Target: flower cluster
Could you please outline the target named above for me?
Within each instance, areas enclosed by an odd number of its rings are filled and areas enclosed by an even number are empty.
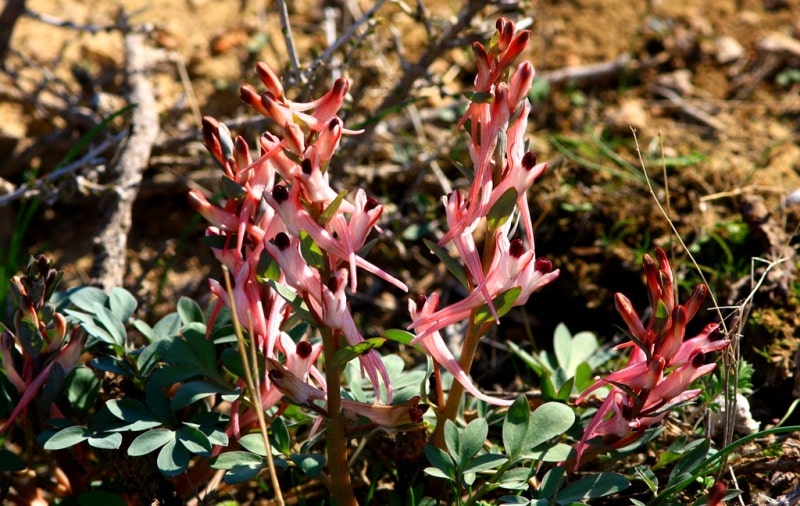
[[[261,382],[261,397],[264,410],[276,404],[284,395],[294,402],[310,405],[315,400],[325,400],[325,376],[314,366],[323,346],[303,340],[296,343],[285,332],[285,326],[298,307],[285,293],[276,289],[279,285],[289,291],[311,316],[313,325],[328,328],[343,344],[354,345],[364,341],[347,303],[346,289],[357,290],[357,269],[363,269],[406,291],[405,284],[358,254],[384,210],[377,200],[358,188],[352,201],[345,199],[346,192],[336,192],[329,183],[327,168],[343,134],[359,133],[345,128],[337,114],[348,90],[348,81],[340,78],[323,97],[308,103],[294,102],[286,98],[278,78],[266,64],[259,63],[256,72],[267,90],[260,94],[250,85],[241,86],[242,101],[276,122],[281,135],[265,132],[260,136],[260,155],[254,158],[242,137],[232,138],[226,127],[212,118],[204,118],[204,141],[211,154],[225,172],[223,184],[228,197],[222,207],[214,206],[200,191],[192,190],[188,196],[194,208],[211,223],[206,234],[213,240],[215,257],[233,273],[232,301],[221,283],[211,280],[211,291],[229,308],[236,307],[238,319],[247,329],[273,372]],[[379,400],[391,403],[392,391],[385,365],[377,353],[370,351],[359,356],[363,373],[369,377]],[[256,420],[249,411],[240,418],[234,418],[235,433]],[[264,268],[270,263],[278,269]]]
[[[585,431],[576,449],[578,466],[586,453],[592,451],[595,438],[601,438],[603,445],[617,448],[627,445],[642,435],[645,429],[661,421],[673,406],[693,399],[700,395],[701,390],[688,388],[694,380],[713,371],[717,364],[706,362],[706,354],[726,348],[730,340],[723,339],[716,323],[707,325],[697,336],[684,340],[687,324],[697,313],[708,291],[706,285],[697,285],[689,299],[682,304],[677,304],[672,270],[664,250],[658,247],[655,260],[646,254],[642,260],[648,288],[652,314],[647,328],[636,313],[630,300],[621,293],[617,293],[615,299],[617,310],[627,325],[631,339],[617,348],[632,348],[627,366],[597,381],[580,395],[575,404],[583,402],[600,387],[609,385],[610,391]]]
[[[13,277],[11,283],[18,306],[14,320],[16,333],[4,327],[0,336],[0,351],[6,377],[22,397],[9,417],[0,429],[1,434],[28,408],[29,404],[38,398],[41,405],[50,411],[46,414],[53,417],[63,417],[53,400],[54,393],[58,392],[65,377],[77,366],[87,336],[77,325],[68,333],[66,317],[54,310],[53,305],[49,300],[55,291],[62,274],[52,268],[50,262],[42,255],[28,263],[26,275]],[[45,395],[39,395],[44,386],[49,386]]]
[[[522,62],[511,72],[511,64],[526,48],[531,35],[528,30],[516,31],[514,22],[502,17],[497,23],[497,31],[488,49],[477,41],[472,47],[477,66],[473,99],[459,124],[467,126],[470,133],[469,153],[474,167],[474,177],[466,194],[456,190],[444,199],[448,231],[439,242],[440,246],[453,244],[466,268],[469,292],[465,298],[447,307],[438,308],[439,298],[437,293],[408,302],[412,323],[409,328],[416,332],[414,343],[419,344],[439,364],[446,368],[465,389],[476,397],[495,404],[507,405],[511,402],[485,396],[474,386],[468,375],[449,351],[440,333],[447,326],[464,321],[487,304],[495,323],[499,318],[497,301],[503,299],[505,312],[512,307],[525,304],[531,294],[559,276],[549,260],[535,257],[533,231],[527,199],[527,190],[546,168],[546,163],[537,163],[536,156],[527,149],[525,136],[531,105],[527,98],[535,72],[530,62]],[[523,224],[523,238],[514,237],[515,214]],[[486,238],[482,255],[478,250],[476,239],[479,235]]]

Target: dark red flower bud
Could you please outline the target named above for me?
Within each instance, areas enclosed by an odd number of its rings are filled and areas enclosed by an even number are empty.
[[[522,159],[522,166],[527,170],[531,170],[535,166],[537,162],[537,158],[535,154],[531,152],[526,152]]]
[[[304,158],[301,163],[301,169],[304,175],[311,175],[313,169],[312,164],[310,159],[306,158]]]
[[[379,204],[379,203],[377,199],[373,197],[369,197],[367,200],[365,205],[364,210],[368,212],[376,208]]]
[[[548,258],[540,257],[535,259],[535,270],[542,273],[546,274],[552,272],[554,268],[552,263]]]
[[[272,194],[273,198],[280,204],[288,200],[289,196],[289,192],[285,185],[278,185],[274,187]]]
[[[510,243],[509,250],[509,254],[513,257],[518,259],[526,252],[525,247],[521,239],[515,237]]]
[[[282,251],[283,251],[290,246],[290,240],[287,234],[283,232],[279,232],[270,242],[273,244]]]
[[[299,356],[304,359],[308,357],[312,352],[312,345],[307,341],[300,341],[296,347],[296,351]]]

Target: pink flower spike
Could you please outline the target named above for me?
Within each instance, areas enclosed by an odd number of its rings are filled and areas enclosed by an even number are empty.
[[[618,385],[623,385],[635,390],[646,390],[651,388],[661,380],[666,361],[661,356],[656,356],[651,362],[636,362],[597,381],[591,386],[582,392],[575,402],[579,404],[583,402],[591,392],[602,386],[607,384]]]
[[[420,328],[421,333],[412,340],[411,344],[419,344],[435,362],[446,369],[472,396],[489,404],[504,406],[510,406],[514,401],[494,398],[483,393],[474,385],[471,379],[461,367],[447,347],[440,333],[426,328]],[[438,295],[434,293],[425,302],[419,313],[415,300],[409,300],[409,312],[413,321],[435,312],[438,302]]]
[[[696,351],[706,354],[724,349],[730,344],[730,340],[724,339],[719,331],[719,324],[713,323],[708,325],[696,336],[683,342],[678,351],[669,362],[669,366],[676,366],[681,365],[689,361]]]

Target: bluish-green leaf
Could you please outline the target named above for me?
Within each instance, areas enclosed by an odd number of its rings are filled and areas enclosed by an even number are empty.
[[[502,488],[509,490],[527,490],[530,486],[528,482],[532,473],[532,469],[525,467],[519,467],[517,468],[513,468],[502,474],[497,483]]]
[[[574,421],[574,412],[567,406],[561,403],[555,402],[548,402],[538,407],[531,415],[528,428],[528,433],[526,437],[527,447],[532,448],[566,432],[572,425]]]
[[[97,320],[113,339],[113,343],[121,348],[125,346],[127,338],[126,330],[122,321],[108,308],[95,302],[94,307],[94,313]]]
[[[87,367],[76,367],[68,377],[65,385],[67,393],[67,397],[72,407],[81,413],[85,413],[93,404],[100,387],[100,381],[95,375],[93,371]]]
[[[260,432],[256,433],[252,433],[242,436],[239,440],[239,444],[245,449],[262,457],[266,457],[267,451],[263,438]]]
[[[289,431],[283,418],[279,417],[274,419],[271,426],[271,433],[275,448],[282,454],[287,456],[291,454],[291,443]]]
[[[91,433],[85,426],[69,426],[57,432],[46,441],[43,449],[51,451],[64,449],[75,445],[81,443],[89,438]]]
[[[177,307],[177,312],[183,325],[187,325],[191,323],[199,323],[205,325],[205,316],[199,305],[193,300],[187,297],[181,297],[178,302]]]
[[[554,467],[547,472],[542,479],[539,491],[539,497],[548,499],[553,498],[562,485],[565,469],[562,467]]]
[[[219,469],[228,470],[238,466],[255,467],[259,467],[265,464],[266,462],[263,458],[253,453],[245,451],[228,451],[220,454],[210,460],[210,466],[215,469]]]
[[[206,456],[210,455],[212,449],[212,445],[208,438],[203,432],[196,428],[189,425],[185,425],[177,430],[177,438],[189,452],[197,455]]]
[[[504,421],[502,429],[502,435],[504,448],[510,459],[514,460],[528,448],[526,441],[530,416],[530,407],[528,401],[524,396],[519,396],[509,408]]]
[[[565,487],[556,494],[555,499],[558,504],[569,504],[573,502],[592,499],[618,493],[629,487],[629,482],[622,475],[614,473],[598,473],[583,478]]]
[[[172,313],[165,316],[158,321],[153,328],[153,340],[156,341],[170,338],[179,335],[181,323],[179,315],[176,313]]]
[[[210,396],[216,394],[227,392],[228,390],[210,382],[199,380],[185,383],[178,388],[170,403],[170,408],[174,411],[181,409],[193,403]]]
[[[498,454],[483,454],[473,459],[464,467],[463,472],[465,473],[469,472],[474,473],[492,469],[496,469],[508,462],[508,459],[502,455]]]
[[[484,418],[476,418],[466,425],[461,434],[461,455],[462,467],[469,463],[482,447],[488,434],[488,424]]]
[[[80,287],[70,292],[69,299],[72,304],[85,313],[93,313],[94,304],[98,303],[104,306],[109,297],[100,288],[89,286],[83,286],[85,287]]]
[[[122,435],[117,432],[112,433],[104,433],[90,436],[87,440],[89,445],[95,448],[109,450],[116,450],[122,445]]]
[[[164,474],[168,476],[176,476],[184,471],[187,467],[189,462],[190,454],[176,438],[171,438],[161,449],[156,460],[158,469]]]
[[[137,304],[136,298],[128,291],[120,287],[112,287],[108,301],[110,309],[122,322],[128,322],[128,321],[136,309]]]
[[[424,447],[425,454],[428,460],[433,466],[441,471],[447,478],[454,480],[455,478],[455,468],[453,460],[445,451],[429,444]]]
[[[444,434],[445,442],[449,455],[455,464],[455,468],[460,469],[464,460],[462,457],[462,448],[461,431],[457,425],[452,421],[448,419],[445,422]]]
[[[594,334],[590,332],[580,332],[572,336],[564,323],[560,323],[557,327],[555,332],[553,341],[554,345],[554,351],[558,364],[565,372],[568,378],[575,377],[578,366],[582,363],[588,361],[597,350],[599,346],[596,338]]]
[[[324,468],[324,462],[325,460],[323,456],[318,454],[294,454],[289,457],[293,463],[309,477],[314,478],[320,475]]]
[[[128,455],[133,456],[140,456],[145,455],[162,447],[175,438],[175,432],[169,429],[163,428],[158,428],[141,433],[132,441],[127,450]]]
[[[107,411],[126,423],[120,425],[112,430],[118,431],[120,430],[141,431],[160,426],[165,422],[157,417],[145,406],[140,402],[133,399],[122,399],[120,400],[111,400],[107,402],[106,407]]]
[[[226,471],[223,478],[224,482],[232,485],[249,481],[257,477],[263,466],[236,466]]]

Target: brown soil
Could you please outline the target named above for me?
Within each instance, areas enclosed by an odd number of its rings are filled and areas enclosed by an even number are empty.
[[[460,14],[463,1],[430,5],[428,30],[414,17],[417,4],[387,3],[344,49],[336,53],[333,68],[344,69],[352,82],[346,122],[353,125],[376,119],[368,136],[350,139],[333,170],[342,187],[362,186],[395,204],[387,207],[386,240],[376,247],[416,289],[442,280],[411,225],[420,220],[435,228],[441,188],[429,167],[435,165],[459,185],[456,162],[463,161],[463,140],[452,128],[453,106],[472,80],[469,41],[488,38],[499,15],[532,21],[533,40],[528,58],[553,84],[535,101],[530,140],[540,160],[550,160],[550,169],[531,194],[537,227],[537,253],[551,258],[562,271],[561,279],[527,307],[538,347],[547,347],[555,324],[565,320],[573,331],[592,330],[610,341],[621,323],[613,310],[613,293],[623,291],[633,299],[645,297],[639,267],[642,254],[660,245],[672,252],[685,294],[699,279],[641,176],[640,150],[659,201],[665,204],[680,237],[695,254],[721,307],[740,303],[748,296],[751,257],[787,258],[760,287],[743,330],[742,354],[756,366],[754,412],[764,426],[783,417],[794,396],[800,293],[794,271],[800,203],[786,204],[786,197],[800,185],[800,75],[800,3],[796,0],[730,0],[629,2],[621,0],[521,1],[520,8],[485,8],[407,92],[391,115],[376,116],[376,110],[409,66],[425,53],[429,41]],[[80,137],[102,118],[122,107],[124,54],[119,30],[86,30],[122,24],[122,5],[131,25],[149,28],[149,45],[160,50],[150,76],[155,85],[162,127],[136,203],[125,286],[135,291],[150,319],[173,309],[177,296],[206,297],[206,278],[215,272],[215,263],[200,240],[203,227],[185,201],[186,190],[197,186],[217,191],[217,175],[199,140],[197,112],[228,122],[251,114],[237,97],[240,83],[256,83],[252,63],[262,59],[276,68],[289,69],[279,18],[272,2],[217,2],[209,0],[105,1],[30,0],[29,10],[80,25],[83,29],[59,27],[25,15],[16,23],[0,82],[0,182],[7,188],[51,172]],[[114,156],[108,151],[102,161],[48,185],[32,223],[24,232],[14,226],[29,198],[0,207],[0,245],[23,233],[23,252],[43,252],[55,258],[68,286],[89,282],[93,236],[99,221],[97,181]],[[329,18],[338,35],[372,3],[304,0],[288,3],[299,61],[305,67],[328,46],[323,28]],[[797,471],[771,474],[768,460],[744,457],[736,469],[748,501],[757,502],[758,492],[773,497],[787,493],[799,481]],[[612,61],[625,55],[630,59],[621,72],[556,83],[557,72]],[[376,287],[371,294],[387,312],[366,326],[402,325],[404,302]],[[330,84],[332,75],[323,65],[304,86],[289,88],[289,96],[312,96]],[[109,132],[124,131],[128,115],[110,122]],[[251,126],[236,131],[254,140],[258,129]],[[750,461],[759,479],[745,479]],[[498,337],[520,334],[513,324]],[[510,380],[488,376],[488,384]],[[764,211],[752,219],[753,205]],[[190,81],[179,76],[184,65]]]

